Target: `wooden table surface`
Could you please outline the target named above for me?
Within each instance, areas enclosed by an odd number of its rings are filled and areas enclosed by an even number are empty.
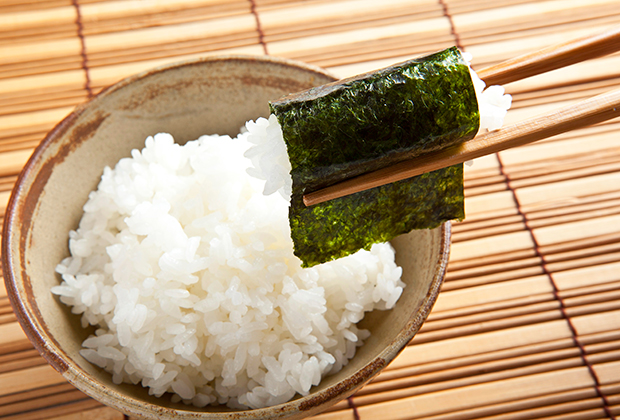
[[[315,418],[324,419],[614,419],[620,409],[620,121],[612,121],[479,159],[465,173],[467,220],[454,225],[452,252],[444,287],[430,317],[418,335],[388,369],[353,397]],[[539,48],[620,25],[620,0],[382,0],[243,0],[126,0],[0,0],[0,204],[3,212],[20,169],[47,132],[74,108],[108,85],[137,72],[192,57],[234,53],[282,56],[322,66],[339,76],[349,76],[453,45],[473,54],[477,69]],[[18,325],[4,288],[0,286],[0,419],[123,419],[125,415],[92,399],[72,387],[37,354]],[[507,125],[620,86],[620,55],[611,55],[507,85],[514,98]]]

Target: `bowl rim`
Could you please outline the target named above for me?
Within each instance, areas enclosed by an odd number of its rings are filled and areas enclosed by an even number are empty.
[[[208,418],[216,413],[220,418],[279,418],[296,409],[309,415],[315,414],[348,397],[376,375],[404,349],[426,319],[436,300],[445,275],[450,251],[451,233],[451,222],[445,222],[440,227],[439,259],[432,270],[434,274],[428,291],[414,317],[408,321],[405,328],[370,362],[344,380],[316,392],[279,405],[252,410],[223,412],[193,411],[160,406],[119,393],[98,381],[90,380],[82,369],[72,360],[65,360],[57,353],[64,353],[56,341],[40,323],[42,317],[33,298],[21,294],[19,284],[26,286],[25,254],[28,226],[16,222],[17,215],[33,209],[26,208],[25,202],[31,191],[31,182],[48,147],[56,142],[78,117],[88,109],[90,105],[137,81],[159,74],[184,67],[199,65],[210,62],[239,61],[292,67],[326,76],[335,80],[335,76],[321,67],[294,60],[279,57],[233,54],[202,57],[161,65],[124,78],[99,92],[79,105],[50,130],[35,149],[17,178],[5,211],[1,249],[5,285],[11,306],[21,327],[30,341],[46,361],[73,385],[92,398],[132,415],[146,415],[150,412],[172,415],[190,414],[194,416]],[[18,250],[11,250],[11,245],[17,241],[20,245]],[[43,189],[34,192],[37,202]]]

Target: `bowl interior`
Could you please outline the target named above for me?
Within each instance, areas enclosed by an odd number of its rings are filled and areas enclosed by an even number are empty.
[[[89,363],[79,355],[81,344],[91,331],[80,326],[79,318],[49,292],[60,280],[53,270],[59,261],[68,255],[68,231],[76,228],[89,192],[96,188],[104,167],[113,165],[135,148],[143,148],[145,137],[160,132],[170,132],[180,144],[204,134],[228,134],[235,137],[245,121],[269,114],[268,102],[286,94],[331,81],[332,77],[318,69],[281,60],[243,57],[228,57],[202,60],[164,68],[130,78],[114,86],[79,108],[53,130],[34,154],[19,180],[7,213],[3,249],[7,287],[18,317],[30,339],[54,367],[81,390],[101,401],[131,414],[168,418],[190,411],[229,411],[224,408],[198,409],[149,396],[146,390],[139,386],[113,384],[110,375]],[[449,226],[427,231],[417,231],[394,240],[398,262],[404,269],[403,279],[408,284],[395,310],[371,313],[362,323],[373,333],[351,362],[340,372],[327,378],[308,396],[283,407],[245,412],[248,418],[275,417],[300,417],[314,413],[350,394],[391,360],[417,331],[433,304],[443,277],[449,244]]]

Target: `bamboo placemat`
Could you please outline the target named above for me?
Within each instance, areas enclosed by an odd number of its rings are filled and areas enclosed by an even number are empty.
[[[466,221],[454,225],[452,252],[446,281],[435,308],[418,335],[386,371],[351,398],[315,418],[324,420],[419,419],[613,419],[620,411],[620,121],[613,121],[480,159],[466,169]],[[546,46],[620,24],[620,0],[331,0],[160,0],[0,0],[0,202],[2,214],[19,170],[43,136],[75,106],[121,78],[161,64],[199,56],[230,53],[269,54],[301,60],[325,67],[342,78],[456,44],[472,54],[477,68]],[[0,419],[123,419],[124,415],[91,399],[69,385],[34,350],[17,324],[2,284],[0,288]],[[515,103],[507,118],[507,124],[620,86],[620,55],[613,55],[509,85]]]

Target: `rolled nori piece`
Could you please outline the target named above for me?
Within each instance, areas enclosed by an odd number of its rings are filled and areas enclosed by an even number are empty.
[[[415,229],[433,228],[448,220],[464,218],[462,172],[462,164],[309,207],[303,204],[303,195],[351,177],[424,153],[440,149],[473,138],[479,127],[478,104],[468,65],[457,48],[453,47],[431,55],[285,97],[270,104],[271,111],[277,118],[282,130],[292,168],[293,189],[289,217],[295,253],[307,267],[341,257]]]

